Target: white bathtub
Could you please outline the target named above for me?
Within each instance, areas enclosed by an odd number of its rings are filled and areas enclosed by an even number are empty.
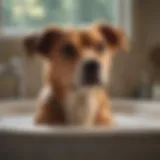
[[[0,147],[3,146],[0,150],[0,157],[4,157],[1,159],[18,159],[25,160],[32,159],[36,160],[47,159],[77,159],[94,159],[103,159],[115,160],[117,159],[128,160],[137,159],[135,160],[160,159],[160,102],[135,101],[127,100],[113,100],[113,111],[115,119],[115,125],[111,128],[98,128],[66,127],[35,127],[32,123],[32,118],[35,108],[35,101],[29,100],[2,102],[0,102]]]
[[[116,124],[112,129],[115,128],[121,129],[122,127],[126,129],[129,128],[146,128],[151,127],[160,128],[160,102],[143,101],[123,100],[113,100],[112,103],[112,108],[114,117]],[[36,104],[34,100],[21,100],[17,101],[12,101],[6,102],[4,101],[0,103],[0,128],[5,127],[21,128],[21,126],[26,128],[27,127],[32,126],[32,119],[35,109]]]

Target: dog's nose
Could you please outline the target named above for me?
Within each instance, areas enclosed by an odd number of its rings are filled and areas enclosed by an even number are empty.
[[[93,72],[93,71],[97,70],[99,65],[97,61],[91,60],[89,61],[87,61],[84,65],[84,70],[89,73]]]
[[[83,68],[83,84],[87,85],[98,84],[99,82],[99,67],[100,69],[99,63],[95,60],[89,60],[85,62]]]

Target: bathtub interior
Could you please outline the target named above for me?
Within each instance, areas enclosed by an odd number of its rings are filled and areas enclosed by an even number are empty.
[[[112,129],[116,129],[121,128],[119,129],[126,128],[138,128],[153,127],[160,128],[160,106],[159,108],[160,103],[158,102],[135,101],[127,100],[113,100],[112,103],[112,107],[114,118],[115,123],[112,127]],[[0,104],[0,128],[18,128],[23,129],[32,128],[36,128],[33,124],[33,116],[35,108],[35,101],[28,100],[24,100],[22,101],[18,101],[4,102]]]

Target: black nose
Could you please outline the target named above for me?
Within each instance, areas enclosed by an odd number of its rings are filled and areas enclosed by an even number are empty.
[[[100,67],[98,62],[94,60],[90,60],[86,62],[85,63],[83,67],[83,77],[82,75],[83,80],[83,84],[86,85],[91,85],[98,84],[99,82],[99,69]]]

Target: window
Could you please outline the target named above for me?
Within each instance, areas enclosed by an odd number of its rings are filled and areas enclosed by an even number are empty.
[[[2,20],[1,20],[4,28],[14,28],[18,29],[35,28],[40,28],[48,24],[55,23],[64,25],[67,24],[75,24],[73,25],[87,24],[93,21],[98,20],[106,20],[112,23],[114,23],[116,19],[115,0],[0,0],[2,3],[2,16]]]

